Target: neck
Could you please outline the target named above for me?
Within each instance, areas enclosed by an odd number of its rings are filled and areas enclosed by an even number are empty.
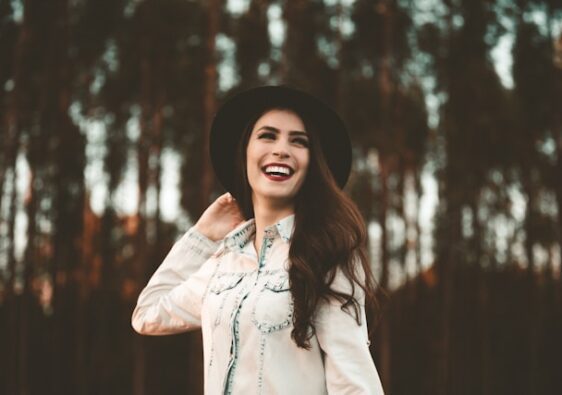
[[[269,200],[265,201],[257,198],[254,195],[253,203],[254,215],[256,231],[255,241],[254,241],[256,249],[259,253],[263,239],[264,231],[265,228],[274,224],[280,220],[294,213],[294,203],[287,204],[283,204],[280,202],[276,202]]]

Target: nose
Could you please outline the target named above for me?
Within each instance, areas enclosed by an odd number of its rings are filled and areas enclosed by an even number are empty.
[[[289,153],[283,150],[275,150],[273,153],[274,156],[277,156],[281,158],[285,158],[289,157]]]
[[[283,140],[284,139],[279,139],[276,144],[273,151],[273,155],[278,157],[283,158],[289,157],[288,143]]]

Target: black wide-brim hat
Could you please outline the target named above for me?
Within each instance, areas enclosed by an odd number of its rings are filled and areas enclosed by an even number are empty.
[[[235,191],[236,178],[235,171],[236,149],[245,129],[252,118],[269,108],[280,107],[291,109],[309,121],[314,123],[327,164],[339,187],[343,189],[348,179],[351,168],[351,159],[352,155],[351,144],[344,122],[332,108],[317,98],[303,91],[282,85],[278,86],[263,86],[247,90],[237,94],[227,100],[219,109],[214,117],[210,133],[210,154],[213,167],[218,180],[227,191],[231,192]]]

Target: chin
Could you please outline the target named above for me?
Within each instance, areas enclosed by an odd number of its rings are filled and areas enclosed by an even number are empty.
[[[290,202],[291,204],[294,200],[295,195],[294,194],[280,193],[268,193],[263,195],[265,199],[267,199],[273,201],[286,202]]]
[[[294,195],[290,194],[269,194],[265,195],[266,198],[276,200],[292,200],[294,197]]]

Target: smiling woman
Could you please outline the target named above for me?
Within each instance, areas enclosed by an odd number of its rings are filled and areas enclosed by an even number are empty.
[[[252,192],[251,199],[253,203],[254,211],[269,211],[274,210],[281,216],[285,216],[294,212],[294,199],[306,177],[309,160],[308,137],[303,122],[297,114],[288,110],[274,109],[266,112],[257,120],[248,139],[246,154],[246,165],[248,180]]]
[[[383,394],[383,389],[370,353],[365,311],[375,308],[375,284],[365,250],[367,233],[363,220],[356,206],[342,190],[350,173],[351,148],[345,127],[337,114],[326,105],[307,93],[283,86],[267,86],[244,91],[225,103],[215,117],[211,132],[211,157],[218,179],[228,191],[208,207],[196,224],[177,242],[140,295],[132,319],[134,329],[143,334],[158,335],[202,328],[204,348],[205,394],[224,394],[327,394]]]

